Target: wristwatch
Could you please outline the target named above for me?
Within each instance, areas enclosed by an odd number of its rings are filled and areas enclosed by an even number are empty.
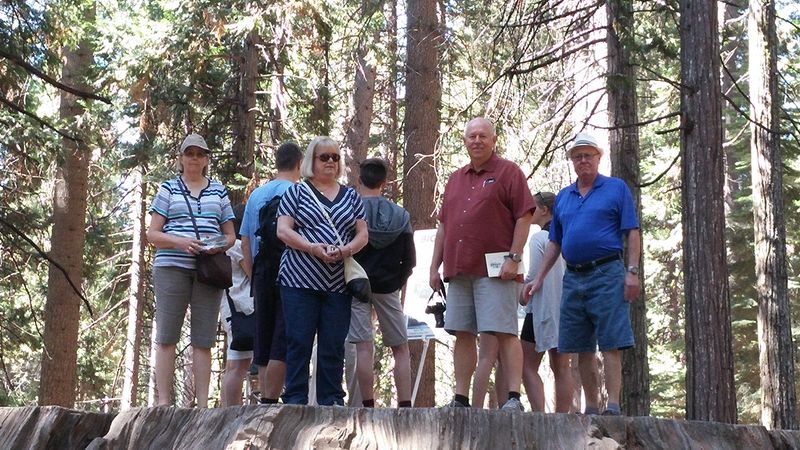
[[[505,254],[505,258],[508,258],[512,260],[513,261],[518,263],[522,261],[522,254],[518,253],[513,253],[513,252],[506,255]]]
[[[639,272],[639,268],[640,267],[631,265],[626,267],[626,272],[636,275],[638,275]]]

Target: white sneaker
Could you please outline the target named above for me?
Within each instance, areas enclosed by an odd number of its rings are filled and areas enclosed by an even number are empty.
[[[505,402],[501,408],[502,411],[519,412],[523,412],[524,408],[519,399],[511,398]]]

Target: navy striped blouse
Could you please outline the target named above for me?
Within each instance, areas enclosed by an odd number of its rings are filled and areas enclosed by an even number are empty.
[[[178,177],[162,183],[149,210],[151,214],[156,213],[166,218],[162,231],[169,234],[192,238],[196,238],[195,230],[182,192],[187,192],[188,197],[201,238],[222,234],[221,224],[234,218],[227,191],[223,185],[217,181],[209,179],[207,185],[200,193],[198,198],[191,196],[181,179]],[[195,269],[195,257],[180,249],[159,248],[156,253],[153,267],[163,267],[168,266]]]
[[[282,256],[279,272],[279,281],[282,286],[313,289],[321,291],[345,293],[344,266],[342,262],[330,265],[304,251],[288,248]],[[312,243],[338,244],[337,238],[328,221],[306,187],[297,184],[289,188],[282,197],[277,216],[291,216],[295,222],[294,227],[295,231]],[[362,200],[354,189],[346,186],[341,186],[336,198],[332,202],[319,192],[310,183],[306,183],[325,207],[332,219],[344,244],[348,244],[355,235],[356,220],[365,218]]]

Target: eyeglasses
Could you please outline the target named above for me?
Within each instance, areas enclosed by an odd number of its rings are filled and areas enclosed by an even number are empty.
[[[319,160],[323,162],[327,162],[332,160],[334,162],[339,162],[341,158],[339,154],[335,153],[324,153],[317,156]]]
[[[595,156],[599,154],[600,153],[581,153],[579,154],[574,154],[570,156],[570,158],[573,162],[577,162],[583,160],[588,160],[586,161],[592,160]]]

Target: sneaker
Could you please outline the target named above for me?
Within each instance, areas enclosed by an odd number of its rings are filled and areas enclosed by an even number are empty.
[[[502,411],[523,412],[524,408],[519,399],[514,398],[510,398],[510,399],[506,401],[501,408]]]
[[[454,399],[443,407],[447,408],[465,408],[468,406]]]
[[[618,411],[608,410],[607,408],[601,415],[604,416],[619,416],[622,414]]]

